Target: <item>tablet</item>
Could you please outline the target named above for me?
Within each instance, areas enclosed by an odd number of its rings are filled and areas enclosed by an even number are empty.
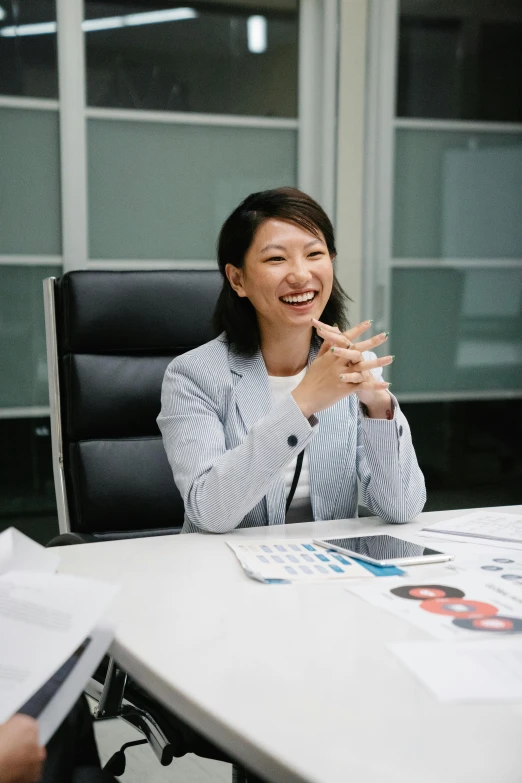
[[[454,559],[452,555],[386,534],[382,534],[361,536],[314,539],[314,543],[320,546],[338,551],[355,558],[379,565],[410,565],[442,562]]]

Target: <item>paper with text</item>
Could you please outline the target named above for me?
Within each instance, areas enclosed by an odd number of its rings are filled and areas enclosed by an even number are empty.
[[[88,579],[66,575],[25,571],[10,571],[0,577],[0,724],[12,716],[43,685],[86,639],[102,618],[118,589],[116,586]]]
[[[433,537],[465,542],[481,543],[496,546],[500,545],[509,548],[522,548],[522,515],[500,512],[486,511],[476,511],[466,515],[447,520],[444,520],[422,529],[419,534],[426,537]]]

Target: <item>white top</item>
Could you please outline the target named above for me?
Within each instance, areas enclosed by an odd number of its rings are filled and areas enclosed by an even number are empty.
[[[60,571],[122,584],[110,612],[118,624],[111,653],[136,681],[162,703],[271,783],[442,783],[518,783],[521,778],[522,715],[510,704],[469,703],[451,704],[439,702],[389,650],[388,643],[432,639],[424,631],[346,591],[344,583],[305,585],[265,585],[248,578],[225,541],[315,537],[390,531],[380,520],[367,518],[243,529],[227,535],[175,535],[60,547]],[[426,544],[427,540],[414,535],[422,527],[467,514],[469,510],[422,513],[416,522],[393,526],[393,535]],[[434,578],[440,565],[411,567],[418,579]],[[468,551],[469,545],[445,542],[439,546],[448,552]],[[522,506],[503,509],[521,513]]]
[[[305,448],[301,472],[291,505],[286,515],[285,522],[288,523],[309,521],[313,520],[313,515],[310,496],[309,460],[308,448]],[[305,367],[301,372],[293,376],[268,376],[274,405],[284,400],[299,384],[305,376],[307,368]],[[284,476],[286,495],[288,497],[294,477],[297,461],[297,456],[287,465]]]

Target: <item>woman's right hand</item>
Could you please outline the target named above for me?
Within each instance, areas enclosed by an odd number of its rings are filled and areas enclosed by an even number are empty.
[[[41,780],[43,764],[46,756],[45,748],[40,746],[38,738],[38,724],[34,719],[22,714],[16,714],[0,727],[0,783],[36,783]]]
[[[357,391],[387,389],[389,384],[383,381],[379,381],[365,371],[391,364],[393,357],[387,356],[366,361],[362,355],[362,351],[367,351],[383,343],[388,336],[384,333],[358,343],[353,342],[371,325],[366,321],[341,334],[330,331],[323,333],[318,329],[319,335],[325,340],[315,360],[311,363],[303,380],[291,393],[304,415],[308,418],[313,414],[330,407],[343,398]],[[342,355],[336,355],[331,348],[342,345],[350,346],[342,351]]]

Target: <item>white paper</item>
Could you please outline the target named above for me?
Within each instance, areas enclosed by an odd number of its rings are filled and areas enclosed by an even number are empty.
[[[37,719],[39,727],[39,740],[41,745],[46,745],[67,714],[68,714],[83,691],[86,683],[101,661],[111,643],[113,636],[113,629],[108,625],[101,624],[90,633],[87,646],[79,658],[72,671],[39,714],[30,713]]]
[[[394,643],[389,645],[392,650],[419,680],[440,700],[445,702],[462,701],[503,701],[518,702],[522,700],[522,641],[483,641],[472,644],[464,642],[455,643],[423,642]]]
[[[0,534],[0,575],[11,570],[24,570],[44,572],[55,572],[60,560],[58,553],[53,549],[47,549],[29,538],[11,526]]]
[[[251,541],[247,543],[227,542],[236,555],[246,573],[253,578],[263,582],[290,582],[319,581],[335,579],[364,578],[373,576],[369,570],[353,560],[339,553],[334,553],[312,543],[311,539],[297,540],[282,539],[266,541]]]
[[[422,530],[420,535],[459,541],[478,542],[494,545],[499,545],[509,548],[522,548],[522,515],[512,514],[503,512],[481,511],[476,511],[469,514],[452,519],[441,521]]]
[[[345,588],[374,606],[382,608],[420,628],[435,637],[444,640],[479,641],[490,638],[522,638],[522,586],[508,583],[504,584],[497,579],[484,578],[477,574],[470,573],[454,575],[448,573],[440,578],[440,571],[436,577],[414,579],[413,577],[384,579],[350,585]]]
[[[2,642],[0,649],[0,724],[12,716],[43,685],[83,642],[103,616],[118,589],[116,586],[78,577],[26,571],[13,572],[0,576],[0,638]]]
[[[505,583],[522,584],[522,554],[516,550],[480,545],[467,544],[454,548],[455,558],[444,566],[445,570],[454,573],[462,573],[475,572],[486,578],[495,577]]]

